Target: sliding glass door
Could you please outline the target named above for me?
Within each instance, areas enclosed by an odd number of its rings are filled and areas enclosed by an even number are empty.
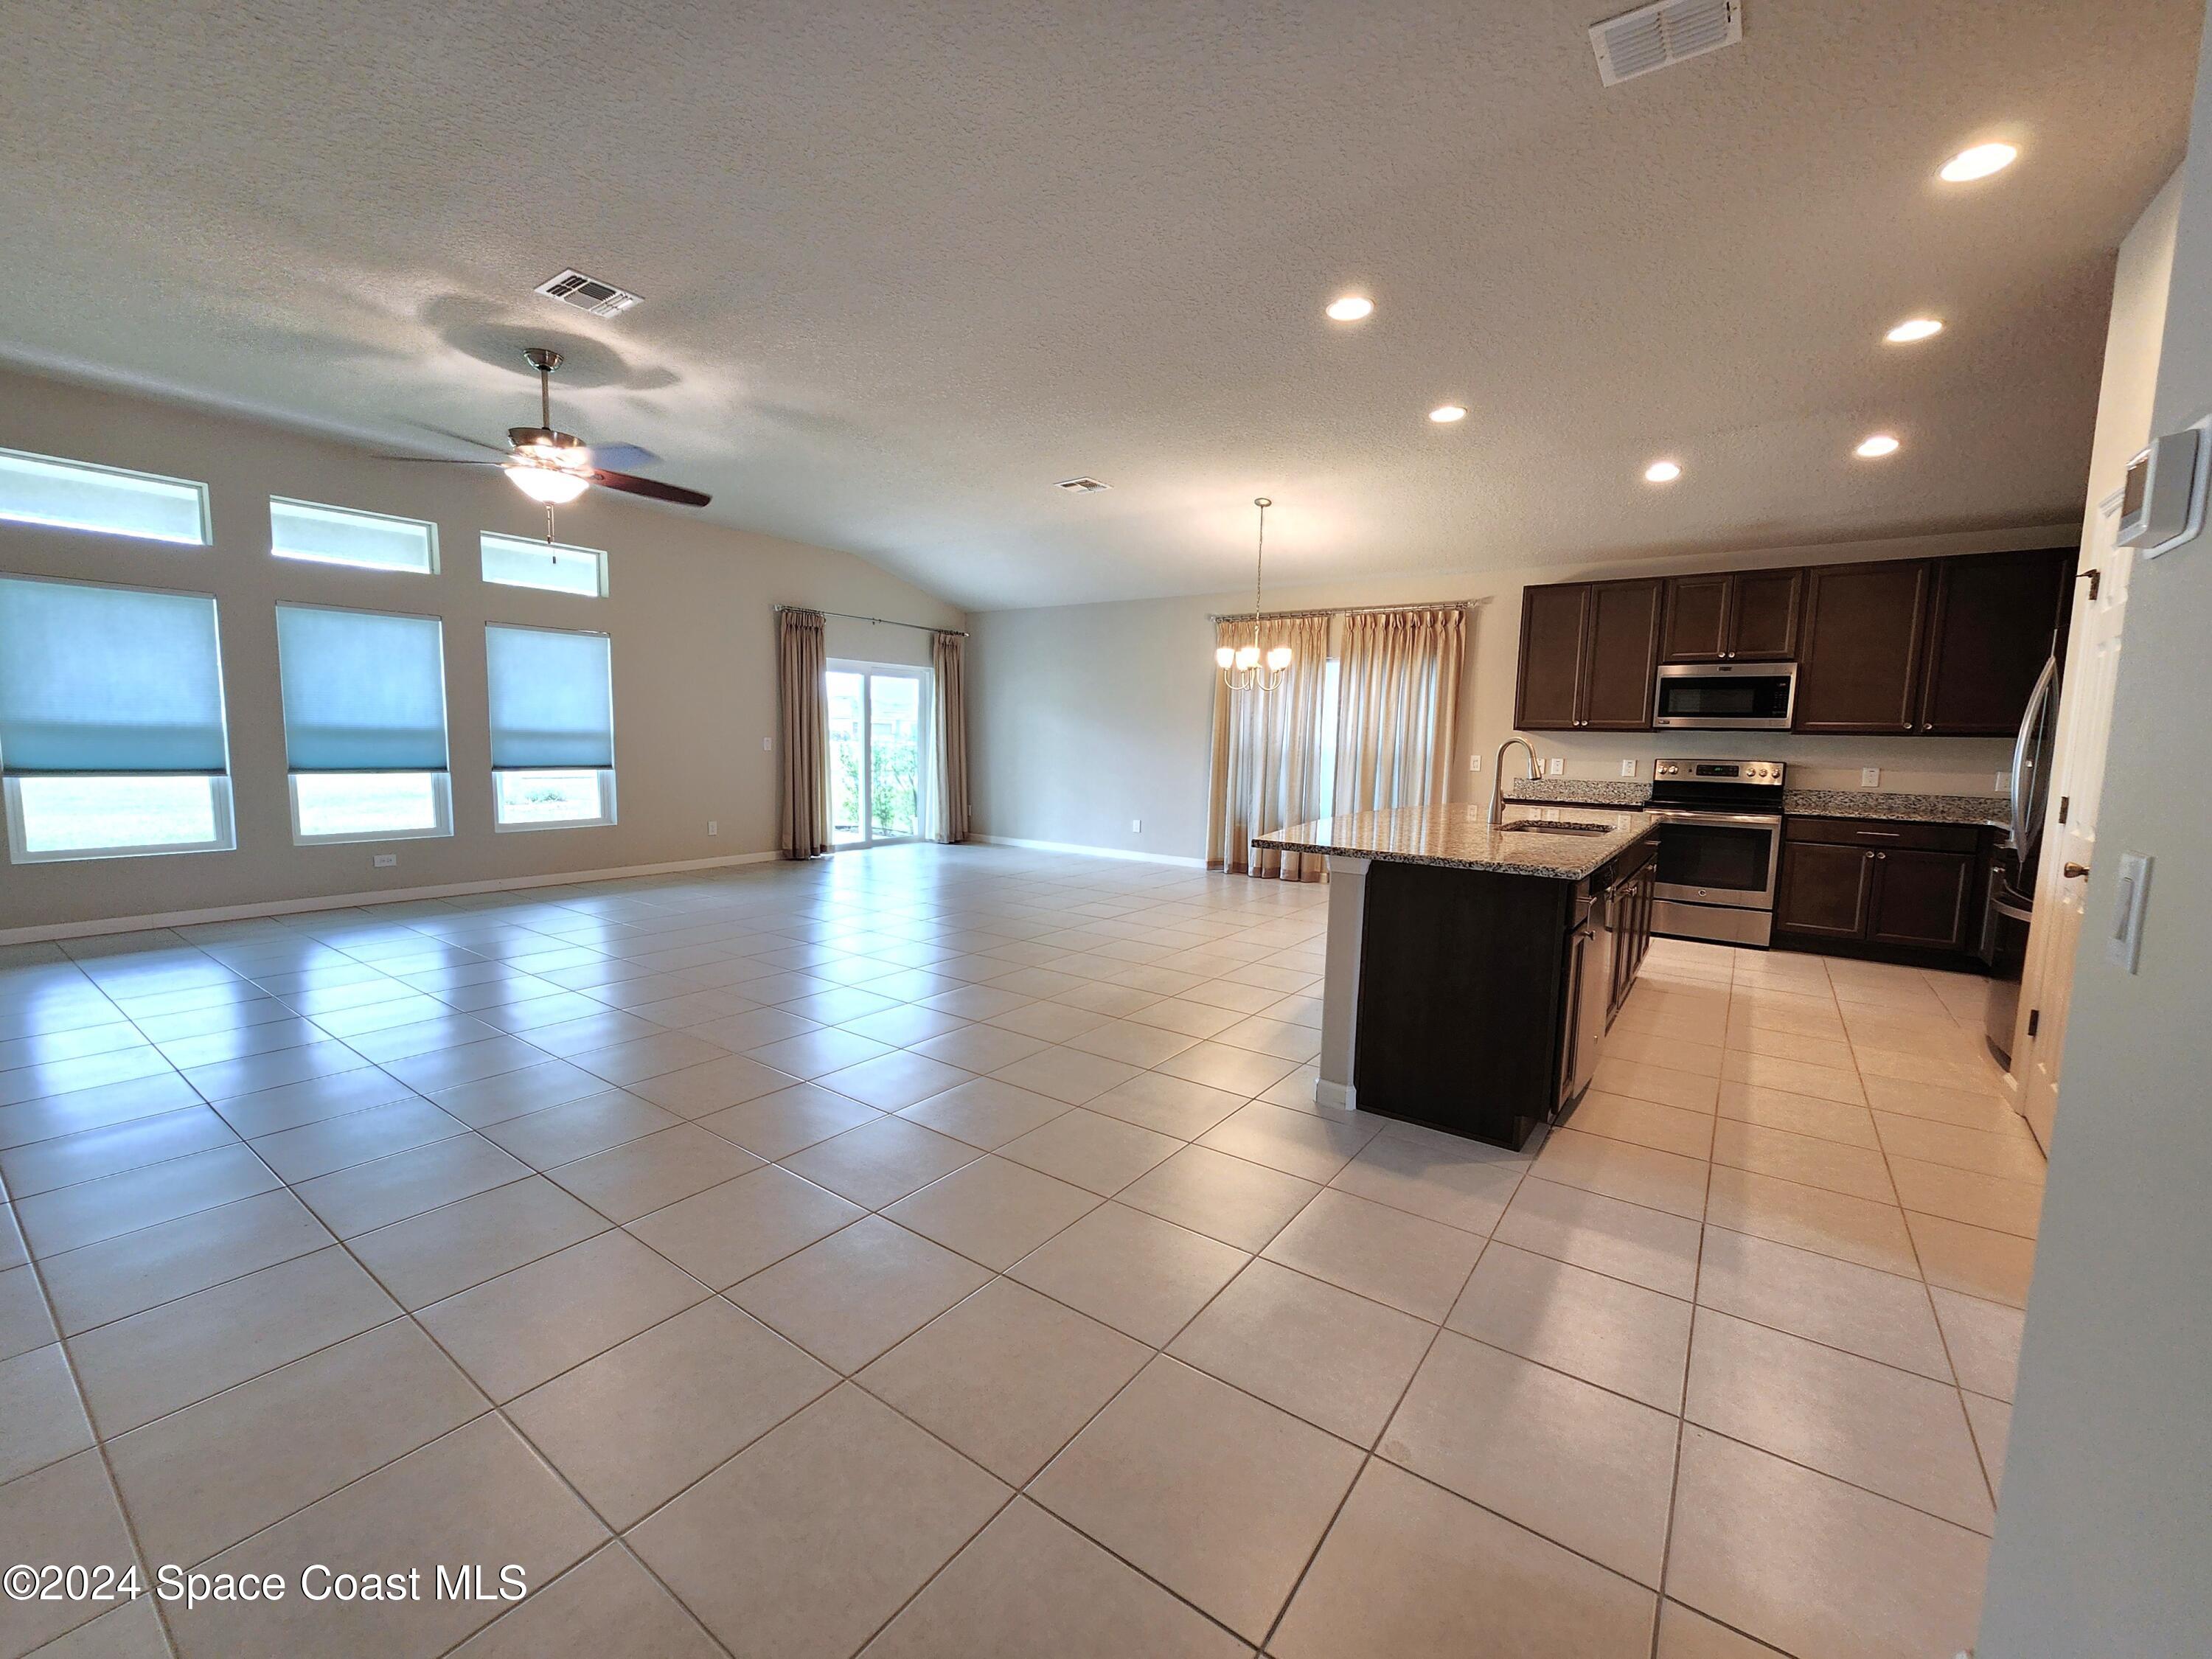
[[[911,840],[925,833],[925,789],[928,749],[929,670],[833,660],[826,674],[832,841],[838,847],[860,847]]]

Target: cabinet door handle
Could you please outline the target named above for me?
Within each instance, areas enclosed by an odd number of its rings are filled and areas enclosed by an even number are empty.
[[[2063,867],[2063,875],[2068,878],[2075,878],[2087,876],[2090,872],[2090,866],[2084,864],[2069,861]]]

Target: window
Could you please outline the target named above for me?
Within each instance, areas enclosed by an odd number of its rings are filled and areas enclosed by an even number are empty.
[[[274,556],[386,571],[434,574],[437,568],[436,528],[431,523],[274,497],[270,498],[271,552]]]
[[[0,752],[10,855],[17,862],[228,849],[234,846],[216,603],[210,596],[12,577],[0,579]]]
[[[613,823],[612,771],[532,769],[495,773],[497,821],[502,830]]]
[[[602,551],[486,532],[481,538],[482,577],[488,583],[528,587],[591,598],[603,597],[606,592],[606,556]]]
[[[610,641],[605,635],[490,624],[485,631],[496,827],[505,831],[611,823],[616,821]]]
[[[436,836],[452,833],[441,623],[435,618],[280,604],[276,608],[281,682],[295,843]]]
[[[206,545],[210,542],[207,491],[201,483],[0,449],[0,518],[30,524],[89,531],[186,545]]]

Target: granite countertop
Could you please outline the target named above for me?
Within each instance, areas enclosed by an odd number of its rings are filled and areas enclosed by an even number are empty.
[[[1785,789],[1780,811],[1789,815],[2008,827],[2009,803],[2003,796],[1918,794],[1876,791]],[[1508,801],[1588,805],[1617,810],[1641,807],[1648,799],[1651,785],[1645,780],[1516,779],[1508,781]]]
[[[1484,807],[1465,804],[1364,812],[1297,825],[1253,840],[1256,847],[1577,881],[1597,871],[1656,828],[1656,821],[1642,812],[1586,810],[1561,815],[1579,822],[1604,822],[1609,828],[1606,836],[1505,832],[1489,829]],[[1508,823],[1540,815],[1532,805],[1509,805]]]

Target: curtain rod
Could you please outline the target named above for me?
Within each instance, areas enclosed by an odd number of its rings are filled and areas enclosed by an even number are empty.
[[[1364,614],[1382,614],[1403,611],[1468,609],[1489,604],[1489,595],[1473,599],[1446,601],[1358,606],[1345,606],[1274,611],[1209,614],[1208,620],[1215,622],[1237,622],[1255,620],[1255,614],[1260,620],[1285,619]]]
[[[896,620],[829,611],[817,611],[820,615],[883,625],[894,626],[963,638],[969,636],[967,631],[908,623]],[[778,604],[773,607],[776,613],[795,611],[815,611],[817,607]]]

